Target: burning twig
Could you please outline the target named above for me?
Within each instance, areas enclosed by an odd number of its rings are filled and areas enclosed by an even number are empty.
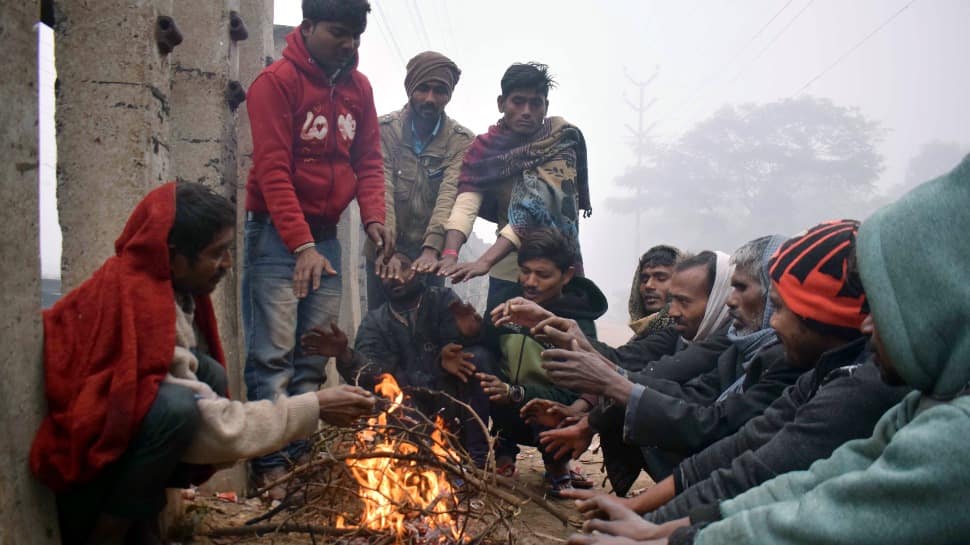
[[[204,534],[212,537],[260,535],[271,532],[296,532],[335,537],[341,545],[392,545],[478,545],[494,530],[517,512],[523,503],[532,501],[567,524],[572,522],[566,512],[547,501],[541,495],[509,479],[479,469],[454,435],[448,431],[440,415],[426,415],[404,404],[405,396],[388,374],[376,389],[384,397],[379,414],[350,429],[326,428],[319,433],[311,461],[296,467],[288,474],[256,491],[256,495],[281,484],[289,484],[290,497],[265,514],[250,520],[243,527],[211,529]],[[486,426],[467,404],[444,394],[453,404],[470,414],[489,440],[489,466],[493,459],[493,442]],[[276,524],[259,524],[288,509],[286,520]],[[300,493],[306,502],[291,501]]]

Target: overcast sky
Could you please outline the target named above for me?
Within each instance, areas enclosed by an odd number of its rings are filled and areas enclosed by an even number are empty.
[[[624,124],[636,125],[636,116],[623,100],[637,95],[625,74],[642,81],[657,73],[647,90],[649,100],[657,99],[646,118],[659,142],[674,139],[726,103],[767,102],[807,93],[832,99],[838,105],[856,107],[889,130],[881,147],[887,167],[880,184],[884,188],[902,180],[907,162],[927,140],[954,141],[970,149],[970,76],[966,67],[970,66],[970,1],[964,0],[668,0],[617,0],[598,2],[571,0],[372,0],[373,9],[362,41],[360,68],[373,84],[379,114],[402,107],[406,100],[403,88],[404,64],[415,53],[433,48],[452,57],[464,71],[447,113],[478,134],[498,119],[495,101],[503,71],[511,62],[538,61],[549,65],[560,86],[550,94],[550,114],[563,116],[583,129],[588,145],[594,216],[582,224],[581,236],[588,273],[614,300],[626,290],[639,249],[632,246],[631,217],[619,217],[603,205],[604,198],[623,194],[612,182],[634,159]],[[299,0],[276,0],[276,24],[297,25],[301,19]],[[44,236],[44,274],[58,270],[50,228]],[[644,247],[664,241],[662,232],[644,238]],[[479,222],[475,231],[491,239],[492,226]]]

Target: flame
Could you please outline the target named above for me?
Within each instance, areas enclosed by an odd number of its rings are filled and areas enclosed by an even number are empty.
[[[348,524],[342,515],[337,517],[336,524],[337,528],[364,528],[383,533],[394,533],[397,544],[404,543],[410,535],[416,537],[423,543],[457,543],[459,539],[458,525],[449,511],[454,505],[454,492],[445,472],[437,468],[420,467],[417,461],[375,456],[361,459],[348,459],[346,463],[357,482],[359,495],[364,505],[359,525]],[[368,420],[368,427],[358,432],[356,442],[350,453],[386,453],[390,455],[414,455],[419,453],[419,447],[406,439],[380,432],[388,425],[388,417],[400,408],[405,396],[391,374],[383,374],[375,389],[378,394],[391,402],[387,409]],[[437,415],[432,433],[432,454],[442,461],[452,461],[456,458],[448,450],[444,434],[445,422]]]

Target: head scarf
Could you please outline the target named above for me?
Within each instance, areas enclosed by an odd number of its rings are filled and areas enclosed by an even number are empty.
[[[628,302],[628,311],[630,316],[631,324],[650,315],[645,307],[639,290],[640,286],[640,274],[645,262],[646,257],[653,252],[660,250],[670,251],[675,257],[673,267],[682,255],[679,249],[666,245],[659,245],[651,248],[640,257],[635,270]]]
[[[966,278],[970,267],[970,216],[966,211],[970,199],[970,154],[951,172],[917,187],[893,203],[877,211],[864,222],[859,232],[857,252],[860,276],[866,289],[876,327],[894,369],[905,382],[938,400],[946,400],[963,393],[970,379],[970,285]]]
[[[733,273],[734,267],[730,262],[730,256],[723,252],[715,251],[716,259],[716,271],[714,283],[710,293],[704,315],[694,338],[689,340],[684,338],[685,342],[694,342],[706,340],[723,327],[729,320],[728,308],[725,303],[731,289],[730,280]]]
[[[447,86],[451,93],[460,78],[461,71],[451,59],[439,53],[432,51],[427,51],[418,54],[407,63],[404,85],[409,98],[419,85],[433,81],[441,83]]]
[[[174,297],[169,260],[168,236],[175,219],[176,183],[168,183],[150,192],[135,208],[115,244],[115,253],[88,280],[59,300],[51,309],[44,311],[44,373],[48,413],[35,436],[30,455],[30,467],[37,478],[57,492],[92,479],[106,466],[121,457],[155,399],[159,386],[171,364],[176,340]],[[195,320],[206,339],[211,355],[222,363],[224,359],[212,305],[208,296],[195,297]]]
[[[741,367],[744,371],[734,383],[722,392],[716,401],[721,401],[732,393],[739,393],[743,391],[743,386],[750,363],[762,349],[777,343],[777,337],[775,332],[770,326],[770,322],[774,309],[769,297],[770,289],[769,267],[771,262],[771,258],[780,246],[786,241],[787,237],[779,235],[771,235],[766,237],[768,242],[761,255],[758,264],[759,283],[764,288],[764,302],[763,319],[759,330],[746,334],[739,334],[734,324],[730,326],[727,336],[732,343],[737,349]]]
[[[865,294],[861,285],[849,282],[848,268],[850,260],[854,258],[856,236],[860,223],[854,220],[832,220],[818,225],[784,243],[772,258],[770,273],[773,284],[787,307],[798,316],[825,324],[852,329],[859,329],[868,311]]]

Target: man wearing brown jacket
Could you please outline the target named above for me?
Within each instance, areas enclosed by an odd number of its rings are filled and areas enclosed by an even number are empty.
[[[379,121],[384,162],[385,181],[386,225],[397,242],[397,249],[413,261],[413,269],[418,272],[436,272],[440,252],[444,245],[444,223],[449,216],[457,194],[457,180],[464,153],[474,137],[472,132],[443,113],[461,73],[454,61],[437,52],[427,51],[417,55],[408,62],[404,85],[410,101],[401,110],[382,116]],[[377,274],[368,272],[368,308],[375,309],[386,300]],[[379,267],[379,274],[384,277],[395,276],[401,264],[393,259],[386,267]],[[444,277],[428,276],[427,281],[442,286]]]

